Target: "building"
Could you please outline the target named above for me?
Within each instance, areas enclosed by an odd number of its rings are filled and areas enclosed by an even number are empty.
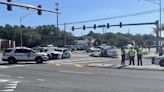
[[[3,39],[0,39],[0,49],[12,47],[15,47],[15,41]]]

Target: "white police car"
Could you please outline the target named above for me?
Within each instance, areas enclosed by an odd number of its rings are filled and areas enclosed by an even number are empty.
[[[38,53],[30,48],[24,47],[17,47],[13,48],[7,48],[4,52],[2,58],[3,61],[6,61],[11,64],[16,63],[19,61],[35,61],[37,63],[43,63],[43,61],[47,61],[48,59],[48,57],[46,53]]]

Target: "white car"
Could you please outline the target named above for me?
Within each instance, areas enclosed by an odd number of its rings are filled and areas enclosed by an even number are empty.
[[[56,51],[62,53],[62,58],[70,58],[71,56],[71,51],[66,48],[57,48],[53,51]]]
[[[58,47],[41,47],[38,49],[34,49],[40,52],[43,52],[48,54],[49,59],[61,59],[62,57],[62,53],[58,51],[53,51]]]
[[[88,49],[87,47],[86,52],[99,52],[101,50],[99,48],[91,47],[89,48]]]
[[[161,65],[159,66],[164,66],[164,55],[162,56],[157,56],[152,58],[152,64]]]
[[[48,59],[48,57],[46,53],[38,53],[30,48],[24,47],[17,47],[13,48],[7,48],[4,52],[2,58],[3,61],[6,61],[10,64],[17,63],[19,61],[35,61],[37,63],[43,63],[43,61],[47,61]]]

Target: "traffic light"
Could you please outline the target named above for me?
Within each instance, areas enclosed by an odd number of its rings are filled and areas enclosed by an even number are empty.
[[[8,11],[12,11],[12,5],[10,4],[7,4],[7,9]],[[11,0],[7,0],[8,3],[9,3],[13,2]]]
[[[122,28],[122,22],[120,22],[120,28]]]
[[[38,15],[42,15],[42,11],[40,10],[42,7],[41,5],[38,5],[38,8],[41,8],[39,9],[38,10]]]
[[[83,25],[83,29],[84,31],[86,27],[84,26],[86,25]]]
[[[94,24],[94,29],[96,29],[96,24]]]
[[[108,24],[107,22],[107,28],[111,27],[110,26],[109,22]]]
[[[155,20],[155,25],[158,25],[159,23],[158,19],[156,22]]]
[[[74,26],[72,26],[72,31],[74,31]]]

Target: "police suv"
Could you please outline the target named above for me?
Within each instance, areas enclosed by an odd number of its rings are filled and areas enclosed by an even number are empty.
[[[35,61],[37,63],[43,63],[43,61],[47,61],[48,59],[48,57],[46,53],[38,53],[30,48],[24,47],[16,47],[14,48],[7,48],[4,52],[2,58],[3,61],[7,61],[9,64],[13,64],[18,62],[19,61]]]

